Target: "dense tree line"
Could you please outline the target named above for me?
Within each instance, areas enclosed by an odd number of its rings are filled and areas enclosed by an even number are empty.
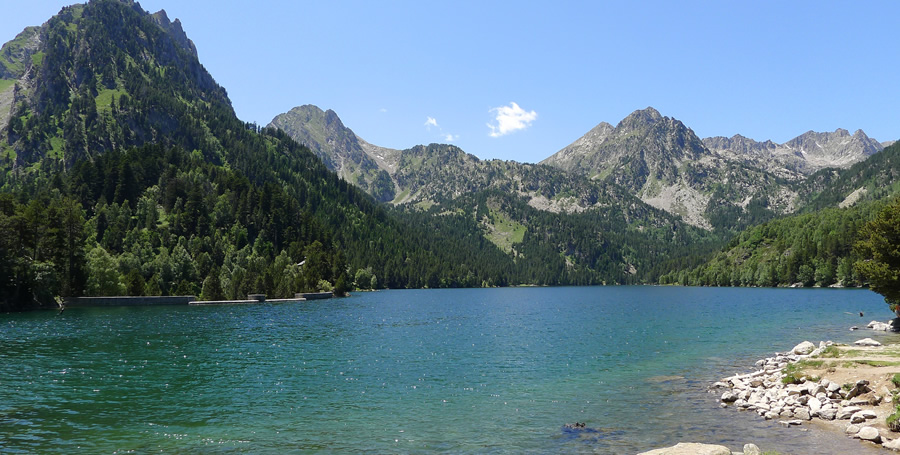
[[[732,239],[725,249],[705,264],[695,268],[669,273],[660,278],[660,283],[711,286],[828,286],[838,284],[844,286],[859,286],[864,284],[864,278],[860,276],[854,264],[858,259],[853,247],[859,237],[860,229],[873,218],[875,213],[883,206],[883,202],[870,202],[850,208],[843,209],[835,208],[778,219],[748,229]]]
[[[488,225],[491,211],[522,225],[525,231],[521,242],[512,245],[512,253],[515,263],[512,276],[515,282],[542,285],[578,285],[655,283],[660,274],[678,267],[695,266],[722,244],[721,239],[703,230],[685,225],[643,204],[634,204],[632,212],[615,209],[591,209],[576,213],[555,213],[534,208],[522,197],[499,190],[485,190],[441,203],[430,209],[430,213],[442,213],[444,218],[456,216],[464,220],[479,222],[479,226]],[[638,207],[653,213],[637,213]]]

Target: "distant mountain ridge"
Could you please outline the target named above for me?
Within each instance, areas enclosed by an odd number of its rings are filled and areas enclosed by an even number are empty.
[[[732,161],[710,151],[693,131],[677,119],[662,116],[656,109],[649,107],[634,112],[613,127],[607,123],[602,123],[574,142],[541,162],[574,173],[585,175],[593,179],[612,181],[627,188],[643,201],[653,206],[681,216],[687,223],[706,228],[728,228],[745,226],[775,215],[792,211],[796,195],[790,186],[781,182],[779,176],[758,168]]]
[[[824,168],[846,168],[884,149],[885,145],[867,136],[864,131],[858,130],[851,135],[848,130],[838,129],[833,132],[819,132],[809,131],[783,144],[777,144],[769,140],[761,142],[739,135],[730,138],[722,137],[703,138],[704,145],[713,151],[729,159],[746,162],[776,174],[791,178],[799,179]]]
[[[581,173],[595,179],[609,179],[630,189],[645,202],[681,216],[692,224],[704,227],[746,226],[776,216],[791,213],[807,202],[798,194],[798,185],[816,171],[828,168],[846,168],[884,149],[884,145],[869,137],[860,129],[852,135],[842,128],[830,133],[807,132],[782,145],[769,141],[759,142],[740,135],[699,139],[693,131],[678,120],[663,116],[651,107],[631,113],[616,126],[603,122],[583,136],[542,162],[568,171]]]
[[[558,182],[563,181],[566,188],[591,186],[586,183],[574,184],[579,178],[614,184],[604,190],[619,194],[612,199],[621,199],[621,187],[646,203],[679,216],[690,224],[704,228],[739,228],[792,212],[806,203],[797,186],[812,172],[828,167],[847,167],[883,149],[883,145],[859,131],[852,135],[840,129],[832,133],[808,132],[784,144],[757,141],[740,135],[702,139],[679,120],[664,116],[651,107],[633,112],[615,125],[603,122],[538,165],[559,169],[564,174],[557,174],[526,164],[496,160],[481,160],[455,147],[435,144],[415,147],[401,151],[372,145],[357,136],[339,120],[334,112],[307,105],[298,107],[276,117],[270,125],[284,130],[319,154],[330,168],[383,201],[399,204],[433,203],[438,200],[457,197],[464,192],[492,188],[516,191],[529,198],[533,207],[559,212],[581,211],[596,205],[590,198],[560,198],[559,194],[572,194],[571,190],[536,180],[536,176]],[[371,190],[376,182],[381,193]]]
[[[525,198],[533,208],[554,212],[580,212],[625,196],[621,189],[605,184],[593,183],[586,179],[572,179],[563,172],[547,166],[499,160],[482,160],[453,145],[435,144],[419,145],[403,150],[381,147],[368,143],[346,127],[332,110],[324,111],[316,106],[303,105],[275,117],[268,126],[281,129],[322,158],[326,165],[348,181],[357,185],[384,202],[427,206],[455,199],[467,193],[491,189],[507,191]]]

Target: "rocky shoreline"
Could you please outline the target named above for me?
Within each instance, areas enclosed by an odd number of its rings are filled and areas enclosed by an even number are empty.
[[[720,395],[721,406],[755,413],[768,420],[776,420],[784,426],[798,426],[813,420],[819,420],[839,431],[843,430],[848,436],[900,452],[900,433],[890,432],[884,419],[894,411],[895,393],[900,392],[891,381],[892,375],[900,371],[898,359],[900,346],[886,347],[868,337],[849,346],[824,341],[816,345],[808,341],[799,344],[791,350],[757,361],[755,371],[725,378],[710,386],[710,391]]]

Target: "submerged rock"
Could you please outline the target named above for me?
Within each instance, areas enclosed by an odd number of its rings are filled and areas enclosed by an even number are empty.
[[[674,446],[666,448],[657,449],[641,453],[637,455],[732,455],[731,450],[725,446],[696,443],[679,443]]]

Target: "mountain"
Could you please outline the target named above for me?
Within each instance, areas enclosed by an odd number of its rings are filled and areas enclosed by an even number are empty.
[[[483,236],[512,257],[525,282],[544,284],[576,281],[580,283],[653,282],[668,261],[685,258],[688,244],[697,252],[710,251],[721,242],[721,238],[683,224],[679,218],[645,204],[617,183],[594,180],[549,166],[498,160],[482,160],[453,145],[437,144],[419,145],[403,150],[388,149],[367,143],[343,125],[334,113],[311,106],[300,106],[276,117],[269,126],[279,128],[310,147],[337,171],[341,162],[363,162],[359,155],[360,150],[391,179],[396,192],[391,204],[399,209],[434,217],[461,216],[474,222]],[[348,180],[364,188],[364,184],[357,178]]]
[[[692,130],[676,119],[663,116],[652,107],[634,112],[614,126],[602,123],[574,142],[540,163],[587,176],[594,180],[609,181],[624,186],[646,203],[680,216],[689,223],[704,228],[739,228],[794,210],[795,192],[790,184],[778,175],[730,160],[710,151]]]
[[[876,154],[845,169],[823,169],[810,176],[799,187],[801,198],[808,201],[799,213],[749,228],[731,240],[725,248],[701,266],[671,272],[661,277],[661,282],[691,285],[738,286],[860,286],[865,284],[855,270],[855,263],[859,260],[854,249],[861,227],[871,220],[890,201],[900,195],[900,144],[893,144]]]
[[[377,156],[385,156],[385,153],[378,154],[372,150],[372,146],[359,139],[350,129],[345,126],[333,110],[323,111],[314,105],[303,105],[292,109],[288,112],[277,116],[270,122],[269,127],[281,129],[297,141],[306,146],[322,159],[327,167],[349,182],[353,183],[367,192],[382,203],[394,199],[395,189],[389,175],[380,165],[375,157],[370,157],[370,153]]]
[[[837,207],[844,208],[866,201],[880,200],[900,194],[900,176],[897,171],[900,167],[900,144],[893,143],[878,153],[845,169],[823,169],[809,176],[798,189],[802,199],[809,201],[801,208],[806,212]]]
[[[704,138],[703,143],[708,149],[729,159],[750,164],[786,178],[798,180],[819,170],[826,168],[845,168],[883,150],[885,145],[867,136],[861,129],[851,135],[848,130],[838,129],[830,133],[807,132],[783,144],[777,144],[770,141],[760,142],[738,135],[729,138],[721,137]]]
[[[29,28],[0,50],[0,90],[6,124],[0,131],[0,310],[53,305],[55,296],[192,294],[213,298],[241,298],[248,293],[261,292],[274,296],[290,296],[299,291],[333,287],[342,292],[360,275],[380,287],[419,287],[504,285],[520,281],[513,259],[482,236],[474,221],[452,214],[442,217],[390,212],[331,171],[311,151],[275,128],[260,129],[237,119],[226,92],[202,66],[179,21],[170,22],[164,11],[151,15],[130,0],[94,0],[87,4],[67,7],[40,27]],[[573,276],[563,268],[560,276],[567,281]]]
[[[571,176],[553,167],[499,160],[482,160],[453,145],[436,144],[418,145],[402,151],[371,145],[344,125],[333,110],[323,111],[316,106],[304,105],[276,117],[268,126],[282,130],[320,156],[328,167],[377,198],[399,205],[426,207],[443,204],[469,193],[492,189],[511,192],[525,198],[532,207],[553,212],[580,212],[591,208],[608,207],[627,195],[620,187]],[[388,179],[392,183],[393,192],[386,189],[388,185],[372,185]],[[393,194],[391,200],[384,197]]]

